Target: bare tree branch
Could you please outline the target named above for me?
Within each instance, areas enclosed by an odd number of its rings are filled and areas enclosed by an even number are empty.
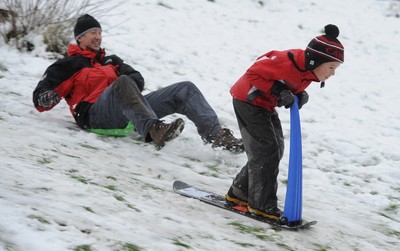
[[[56,31],[57,35],[62,36],[59,41],[55,41],[51,48],[55,48],[60,46],[60,41],[69,41],[72,37],[73,24],[80,15],[88,13],[94,16],[101,15],[101,16],[110,15],[110,9],[113,9],[123,4],[122,0],[115,1],[103,0],[16,0],[3,0],[2,6],[9,14],[7,19],[8,25],[0,23],[0,33],[7,44],[13,40],[17,48],[21,49],[21,41],[27,40],[27,36],[33,33],[42,34],[48,30]],[[51,42],[50,36],[46,36],[47,43]],[[56,29],[62,29],[61,31]]]

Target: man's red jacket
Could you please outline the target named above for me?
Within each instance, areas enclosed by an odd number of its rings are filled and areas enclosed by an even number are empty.
[[[41,112],[52,109],[56,104],[52,107],[43,107],[38,105],[38,97],[44,92],[50,90],[54,90],[58,95],[60,99],[64,98],[70,107],[70,110],[78,125],[83,128],[87,128],[89,119],[88,112],[90,106],[94,103],[107,87],[111,85],[120,75],[128,75],[133,79],[142,92],[144,85],[144,80],[141,74],[130,66],[126,64],[118,57],[114,55],[105,56],[104,48],[97,52],[87,49],[83,50],[77,45],[70,44],[68,48],[67,57],[58,60],[48,67],[42,78],[38,84],[33,94],[33,101],[37,110]]]

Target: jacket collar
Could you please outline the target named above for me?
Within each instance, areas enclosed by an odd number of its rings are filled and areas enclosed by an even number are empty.
[[[69,44],[67,52],[68,57],[69,56],[74,56],[72,55],[82,56],[93,59],[99,59],[99,61],[104,58],[105,54],[105,50],[102,48],[97,52],[90,49],[83,49],[81,48],[77,45],[73,44]]]

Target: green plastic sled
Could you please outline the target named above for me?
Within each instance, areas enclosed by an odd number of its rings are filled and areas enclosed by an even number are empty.
[[[131,122],[129,122],[125,128],[109,129],[88,129],[90,132],[101,135],[119,137],[124,137],[126,136],[134,130],[135,128]]]

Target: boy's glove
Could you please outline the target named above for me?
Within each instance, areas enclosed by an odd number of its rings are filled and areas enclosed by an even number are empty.
[[[278,97],[278,107],[280,107],[284,106],[286,109],[291,107],[291,106],[295,101],[295,97],[293,93],[289,90],[284,90],[282,91],[281,91]]]
[[[287,89],[285,84],[282,81],[276,80],[273,86],[272,85],[271,93],[276,96],[278,97],[278,107],[286,106],[285,107],[285,108],[289,108],[294,102],[295,101],[295,97],[293,93],[289,90]]]
[[[309,96],[307,92],[305,91],[303,91],[299,93],[295,96],[297,96],[299,101],[298,102],[298,108],[301,109],[303,105],[307,103],[309,99]]]
[[[51,90],[48,90],[39,95],[38,100],[38,105],[44,107],[51,107],[58,103],[60,100],[60,99],[58,95],[55,91]]]

